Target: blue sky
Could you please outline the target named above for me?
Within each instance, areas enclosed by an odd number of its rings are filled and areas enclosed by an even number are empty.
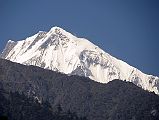
[[[159,0],[94,0],[0,0],[0,50],[1,52],[6,43],[9,39],[14,40],[20,40],[25,38],[34,34],[40,30],[48,31],[51,27],[55,26],[59,26],[68,31],[79,37],[84,37],[88,39],[92,42],[97,45],[105,51],[114,56],[125,61],[131,65],[137,68],[146,73],[155,75],[159,76],[159,11]]]

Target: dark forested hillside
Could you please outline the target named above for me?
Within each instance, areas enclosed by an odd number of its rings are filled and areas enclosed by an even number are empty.
[[[77,113],[71,113],[71,111],[63,112],[62,108],[61,108],[60,104],[56,107],[56,111],[54,113],[50,104],[46,101],[44,103],[40,103],[35,99],[26,97],[24,94],[20,94],[17,92],[14,93],[10,92],[6,92],[2,87],[0,90],[0,120],[6,119],[11,120],[87,120],[86,117],[79,117],[75,114]]]
[[[26,66],[11,62],[6,60],[0,59],[0,83],[1,81],[0,87],[5,89],[4,90],[9,93],[15,93],[21,96],[26,96],[25,98],[28,103],[30,98],[33,101],[38,101],[32,105],[37,107],[33,108],[38,111],[44,111],[44,112],[36,112],[37,116],[39,115],[43,116],[48,116],[61,110],[65,113],[76,113],[76,115],[80,117],[83,116],[87,117],[87,119],[92,120],[153,120],[159,120],[159,96],[153,93],[145,91],[131,83],[118,80],[115,80],[107,84],[103,84],[99,83],[93,81],[88,78],[76,76],[70,76],[63,74],[55,72],[32,66]],[[46,100],[51,106],[51,113],[49,112],[45,115],[45,112],[49,110],[43,110],[46,108],[41,107]],[[3,101],[7,101],[1,104],[6,104],[5,109],[11,109],[7,105],[8,99]],[[19,108],[26,108],[22,104]],[[15,99],[9,101],[11,102],[19,98],[15,97]],[[18,99],[16,104],[21,103]],[[12,109],[18,109],[14,106]],[[28,108],[27,112],[31,112]],[[24,114],[25,115],[31,115],[29,114]],[[5,98],[6,99],[7,94]]]

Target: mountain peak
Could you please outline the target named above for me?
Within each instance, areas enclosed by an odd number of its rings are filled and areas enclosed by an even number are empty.
[[[46,31],[40,31],[36,34],[45,33],[46,33]]]
[[[51,28],[49,32],[58,33],[66,33],[66,32],[63,28],[56,26],[55,26]]]
[[[10,40],[8,40],[8,43],[14,43],[14,41]]]
[[[115,79],[120,79],[129,81],[146,90],[153,91],[159,95],[159,78],[151,75],[147,75],[143,73],[137,69],[120,60],[119,60],[105,52],[101,49],[86,39],[82,38],[78,38],[70,33],[59,27],[55,26],[55,27],[51,28],[49,32],[41,32],[33,36],[28,38],[25,40],[19,41],[14,44],[8,44],[4,50],[1,56],[4,58],[14,62],[16,62],[27,65],[33,65],[52,70],[57,71],[68,74],[73,74],[88,77],[98,82],[103,83],[107,83]]]
[[[60,29],[60,30],[64,30],[64,29],[58,26],[55,26],[51,28],[51,30]]]
[[[48,33],[52,33],[50,34],[54,33],[59,35],[60,36],[67,37],[69,38],[76,37],[74,36],[69,32],[68,32],[62,28],[57,26],[53,27],[52,27]]]

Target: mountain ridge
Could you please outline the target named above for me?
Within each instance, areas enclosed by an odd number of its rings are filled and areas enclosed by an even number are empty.
[[[146,90],[153,91],[157,94],[159,94],[159,78],[155,76],[150,75],[146,75],[136,68],[129,65],[125,62],[116,58],[105,52],[97,46],[92,43],[84,38],[78,38],[75,36],[59,27],[52,27],[49,32],[40,32],[22,41],[14,42],[9,41],[4,50],[1,56],[3,58],[26,65],[33,65],[67,74],[73,74],[88,77],[101,83],[107,83],[115,79],[119,79],[128,81],[132,82],[138,86],[139,86]]]

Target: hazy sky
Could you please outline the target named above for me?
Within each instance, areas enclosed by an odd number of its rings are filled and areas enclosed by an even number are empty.
[[[68,31],[79,37],[84,37],[86,38],[110,54],[125,61],[131,65],[137,68],[146,73],[155,75],[159,76],[159,11],[159,0],[95,0],[0,0],[0,50],[1,52],[6,43],[9,39],[17,41],[23,39],[36,33],[40,30],[48,31],[51,27],[55,26],[59,26]]]

